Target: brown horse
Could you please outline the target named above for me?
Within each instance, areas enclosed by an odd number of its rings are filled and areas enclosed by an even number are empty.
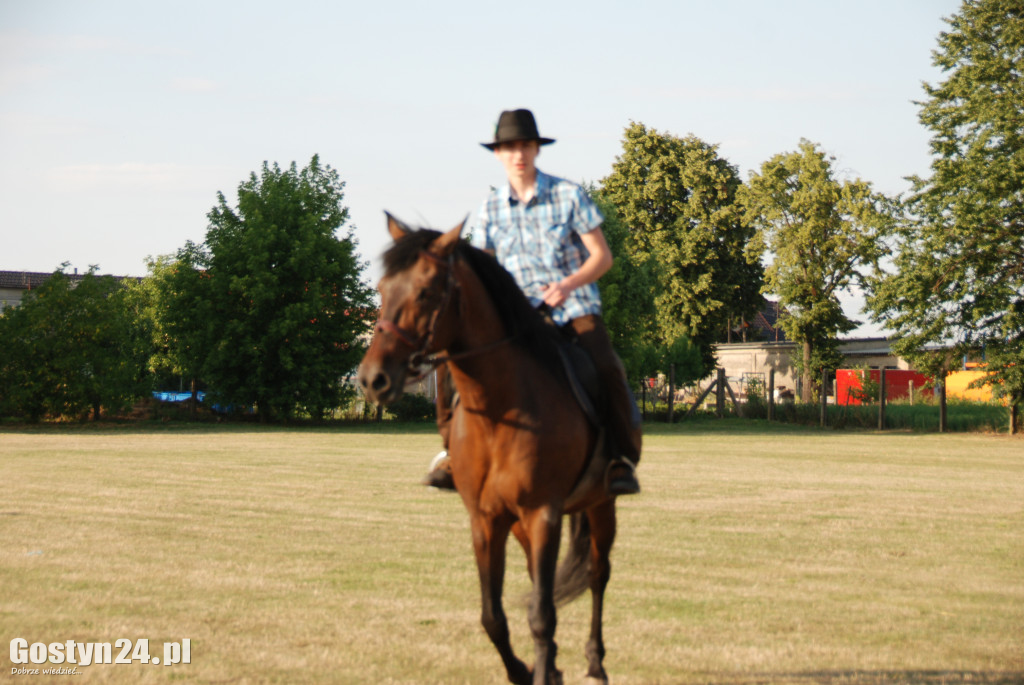
[[[384,403],[400,398],[405,382],[419,367],[447,363],[459,397],[451,424],[449,451],[454,482],[468,512],[482,592],[482,624],[500,654],[511,682],[549,685],[562,682],[556,666],[556,605],[592,590],[592,619],[586,654],[588,661],[587,684],[607,683],[602,632],[603,597],[610,574],[609,556],[616,529],[615,499],[608,497],[592,465],[604,459],[594,455],[600,437],[572,394],[559,360],[557,331],[530,304],[509,274],[490,256],[460,240],[462,225],[444,234],[426,229],[413,231],[388,215],[388,228],[396,243],[384,254],[385,273],[380,282],[381,308],[373,339],[357,374],[368,399]],[[513,653],[502,598],[508,532],[517,538],[524,550],[533,587],[529,604],[529,624],[535,643],[535,664],[531,670]],[[563,516],[571,515],[570,545],[561,564],[557,564]]]

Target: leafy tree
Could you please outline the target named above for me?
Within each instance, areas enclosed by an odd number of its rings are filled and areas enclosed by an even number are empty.
[[[1024,6],[1017,0],[966,0],[957,14],[947,20],[950,30],[940,34],[932,62],[947,74],[939,85],[924,85],[926,97],[920,108],[919,119],[931,132],[931,177],[912,177],[913,191],[907,201],[909,219],[898,227],[893,274],[880,274],[868,306],[895,331],[894,350],[918,363],[940,368],[944,360],[983,348],[987,359],[988,382],[1018,403],[1024,401],[1024,78]],[[947,354],[936,354],[934,346],[948,347]]]
[[[810,402],[815,372],[822,368],[836,368],[843,359],[838,350],[838,335],[852,330],[858,324],[843,313],[838,294],[860,280],[858,269],[876,264],[881,255],[881,239],[892,224],[894,208],[892,201],[872,191],[869,183],[860,180],[840,181],[834,177],[831,158],[809,141],[802,140],[798,151],[777,155],[763,164],[759,173],[754,173],[740,194],[747,220],[758,229],[748,248],[749,259],[760,260],[765,252],[771,253],[772,260],[765,270],[764,292],[776,294],[785,313],[780,322],[788,337],[802,345],[802,356],[794,362],[802,377],[802,398]]]
[[[46,414],[48,394],[53,384],[50,380],[49,355],[45,356],[41,353],[47,333],[43,323],[44,318],[32,303],[37,297],[39,291],[35,291],[25,297],[19,307],[7,307],[0,315],[0,348],[4,349],[0,357],[0,416],[19,416],[36,423]]]
[[[615,348],[622,359],[629,379],[649,378],[660,373],[667,375],[674,364],[678,384],[693,383],[706,375],[702,351],[685,335],[677,338],[668,345],[659,344],[656,334],[654,296],[658,286],[653,260],[649,255],[639,256],[637,251],[629,249],[632,235],[619,216],[617,207],[600,191],[591,189],[591,193],[605,218],[603,232],[615,257],[613,267],[599,281],[603,306],[603,315]]]
[[[0,348],[5,349],[0,366],[0,384],[6,389],[2,401],[4,413],[19,415],[35,422],[45,415],[81,417],[90,413],[98,420],[103,409],[116,412],[126,408],[145,391],[145,353],[131,295],[126,287],[110,276],[96,276],[94,267],[82,278],[74,282],[62,269],[57,271],[17,307],[6,310],[0,318]]]
[[[205,256],[200,247],[189,241],[174,257],[162,256],[148,262],[150,276],[145,281],[149,293],[147,314],[150,321],[154,349],[150,364],[156,378],[175,376],[187,381],[193,397],[190,403],[191,412],[194,418],[197,408],[196,393],[199,389],[203,366],[212,340],[213,305],[210,273],[196,266],[204,261]]]
[[[205,245],[178,251],[179,275],[194,304],[177,310],[163,329],[173,331],[179,344],[202,346],[202,373],[215,399],[237,405],[255,405],[262,421],[290,417],[300,408],[317,418],[338,405],[351,390],[342,382],[360,360],[363,346],[359,338],[373,318],[372,290],[361,281],[362,264],[358,259],[351,227],[340,239],[335,235],[348,219],[348,210],[342,206],[344,182],[315,155],[308,166],[299,171],[294,163],[286,170],[264,163],[261,173],[239,185],[237,207],[230,207],[222,193],[211,211]],[[178,349],[173,357],[183,370],[196,368],[194,351]]]
[[[681,138],[658,132],[634,121],[625,131],[622,154],[617,158],[611,174],[603,180],[603,193],[616,207],[623,221],[632,231],[627,245],[631,256],[638,264],[649,260],[657,278],[653,301],[657,312],[654,335],[659,344],[667,348],[685,336],[699,347],[705,373],[714,367],[713,345],[725,333],[729,320],[751,317],[764,302],[759,292],[762,276],[760,264],[747,262],[743,252],[752,232],[735,205],[736,191],[743,185],[735,168],[717,155],[717,148],[691,136]]]
[[[684,336],[677,339],[669,346],[663,350],[660,356],[660,366],[659,370],[667,376],[670,369],[674,367],[674,374],[676,386],[681,387],[698,381],[707,375],[703,363],[701,351],[694,343]]]
[[[655,315],[653,296],[656,286],[655,278],[649,261],[637,261],[627,245],[630,239],[629,230],[619,217],[617,209],[600,190],[591,189],[589,191],[605,218],[601,228],[614,256],[613,266],[598,282],[601,294],[603,309],[603,317],[613,344],[626,368],[627,378],[636,379],[652,372],[644,368],[647,348],[652,342]]]

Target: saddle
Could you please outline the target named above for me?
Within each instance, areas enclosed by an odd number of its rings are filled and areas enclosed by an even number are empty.
[[[570,339],[563,339],[558,346],[559,355],[571,389],[575,398],[589,421],[596,427],[601,427],[603,423],[597,409],[604,402],[603,389],[594,364],[589,354]]]
[[[605,424],[596,408],[604,405],[604,391],[593,362],[589,354],[569,338],[563,338],[558,347],[559,354],[569,385],[576,400],[589,421],[598,433],[593,452],[587,456],[587,460],[565,503],[567,509],[575,508],[579,503],[593,496],[595,492],[606,492],[607,488],[605,483],[607,467],[613,457],[609,447]]]

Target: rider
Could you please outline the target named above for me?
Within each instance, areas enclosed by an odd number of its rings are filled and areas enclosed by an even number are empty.
[[[596,281],[612,266],[612,255],[601,229],[602,215],[583,189],[575,183],[545,174],[534,165],[541,146],[556,142],[539,135],[534,116],[528,109],[501,112],[493,142],[481,144],[493,152],[504,167],[509,184],[493,189],[478,213],[471,239],[474,246],[491,252],[510,273],[535,306],[547,305],[556,324],[566,329],[591,356],[607,395],[609,435],[616,454],[609,468],[608,487],[611,495],[639,493],[640,487],[634,471],[640,456],[641,434],[637,411],[622,365],[612,346],[601,316],[601,301]],[[438,372],[438,424],[446,449],[448,444],[448,422],[451,416],[450,385],[446,373]],[[424,483],[438,487],[453,487],[443,452],[437,456]]]

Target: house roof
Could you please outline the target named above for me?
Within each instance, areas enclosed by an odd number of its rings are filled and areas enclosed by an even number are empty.
[[[38,288],[55,273],[53,272],[0,271],[0,288],[12,289],[31,290]],[[64,275],[73,281],[79,281],[84,278],[84,274],[73,273]],[[114,276],[117,280],[122,281],[126,279],[142,280],[137,277]]]
[[[53,273],[39,272],[13,271],[0,271],[0,288],[29,290],[37,288],[53,275]],[[81,280],[82,276],[69,274],[68,277],[77,280]]]
[[[766,300],[763,308],[755,316],[752,321],[749,322],[752,328],[762,330],[767,340],[777,342],[786,342],[787,338],[784,332],[778,324],[780,312],[780,306],[778,301]]]

